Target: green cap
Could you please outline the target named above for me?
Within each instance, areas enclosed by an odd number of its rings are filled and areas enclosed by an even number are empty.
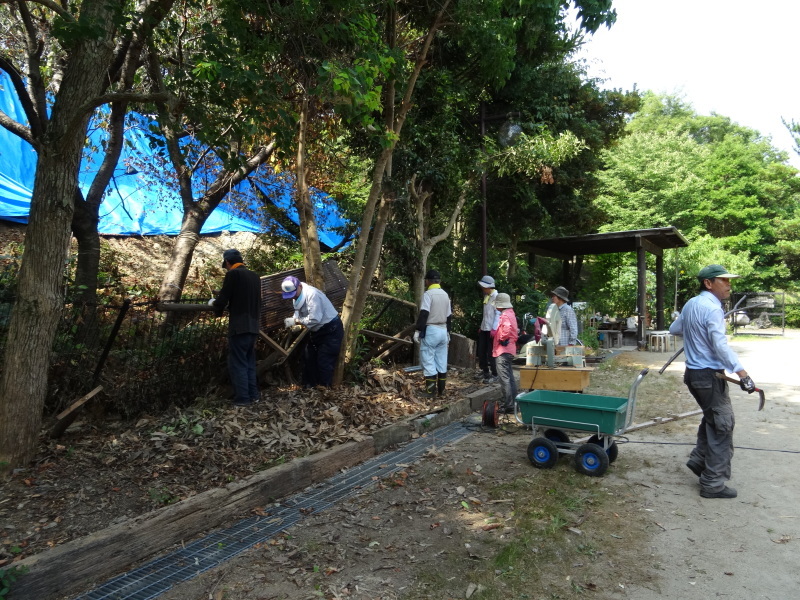
[[[732,278],[738,278],[739,275],[728,273],[724,267],[718,264],[713,264],[702,268],[698,274],[698,278],[701,282],[706,279],[721,278],[731,279]]]

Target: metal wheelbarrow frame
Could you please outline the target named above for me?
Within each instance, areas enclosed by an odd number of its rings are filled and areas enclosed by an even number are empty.
[[[637,388],[648,371],[646,367],[637,376],[631,386],[627,398],[588,395],[579,393],[538,390],[518,395],[515,402],[515,418],[519,423],[531,426],[533,438],[528,447],[527,454],[530,461],[537,468],[554,468],[560,454],[573,455],[576,469],[587,476],[602,476],[617,458],[618,448],[614,438],[624,433],[632,424],[635,412]],[[591,433],[588,442],[580,444],[571,442],[568,432]]]

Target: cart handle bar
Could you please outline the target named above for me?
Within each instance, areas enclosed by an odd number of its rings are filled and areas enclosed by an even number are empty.
[[[637,392],[639,385],[643,379],[649,372],[649,368],[643,368],[640,372],[632,384],[629,391],[628,398],[625,429],[626,429],[632,424],[636,400]]]

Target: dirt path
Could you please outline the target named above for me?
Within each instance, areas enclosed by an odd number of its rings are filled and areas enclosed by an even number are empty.
[[[735,500],[701,499],[697,479],[684,465],[694,439],[698,421],[695,417],[663,428],[655,427],[630,435],[630,441],[684,443],[684,446],[632,444],[621,447],[626,455],[640,462],[640,468],[625,470],[624,478],[617,478],[617,470],[607,479],[639,488],[660,528],[655,530],[647,560],[661,575],[657,585],[629,585],[627,595],[638,600],[657,598],[706,599],[712,598],[780,600],[799,597],[800,577],[798,563],[800,536],[800,512],[797,501],[800,496],[800,420],[800,372],[796,360],[800,347],[800,333],[788,332],[784,338],[738,341],[734,337],[731,344],[758,386],[765,390],[767,401],[764,411],[756,412],[756,398],[730,387],[736,415],[735,446],[731,484],[740,494]],[[684,366],[682,362],[669,368],[680,373]]]
[[[530,433],[499,435],[473,434],[451,448],[442,448],[408,470],[408,477],[382,483],[348,503],[307,519],[270,542],[163,594],[161,600],[241,600],[327,598],[465,598],[477,590],[467,585],[466,572],[487,569],[496,591],[502,590],[502,571],[493,571],[491,556],[514,535],[515,516],[503,499],[482,494],[487,479],[499,486],[535,481],[531,490],[545,494],[554,480],[568,481],[575,490],[593,488],[614,498],[612,508],[591,511],[589,520],[575,527],[595,558],[563,559],[541,538],[525,550],[537,553],[539,563],[529,598],[612,598],[705,600],[710,598],[786,600],[797,597],[800,581],[797,562],[800,520],[796,499],[800,494],[800,426],[798,422],[800,373],[792,364],[800,343],[800,333],[789,332],[785,338],[732,341],[750,374],[767,395],[766,410],[756,413],[756,398],[731,388],[737,418],[732,486],[740,491],[737,500],[700,499],[697,480],[684,465],[692,445],[699,416],[632,432],[620,447],[619,459],[602,479],[579,476],[565,458],[553,470],[533,470],[524,457]],[[634,352],[631,361],[650,363],[649,385],[657,387],[668,377],[676,377],[683,371],[683,360],[676,361],[665,377],[656,373],[670,354]],[[426,577],[432,580],[431,588],[448,591],[425,594]],[[471,510],[459,510],[467,502]]]

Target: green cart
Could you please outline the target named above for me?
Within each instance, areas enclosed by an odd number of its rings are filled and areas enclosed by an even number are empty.
[[[515,415],[518,422],[532,427],[533,439],[528,447],[528,458],[536,468],[552,468],[557,462],[560,453],[573,455],[577,471],[590,476],[602,476],[617,457],[618,447],[613,437],[623,434],[633,421],[638,386],[649,370],[644,368],[637,376],[630,388],[628,398],[621,398],[545,390],[536,390],[517,396]],[[580,444],[570,443],[569,432],[592,433],[587,443]]]

